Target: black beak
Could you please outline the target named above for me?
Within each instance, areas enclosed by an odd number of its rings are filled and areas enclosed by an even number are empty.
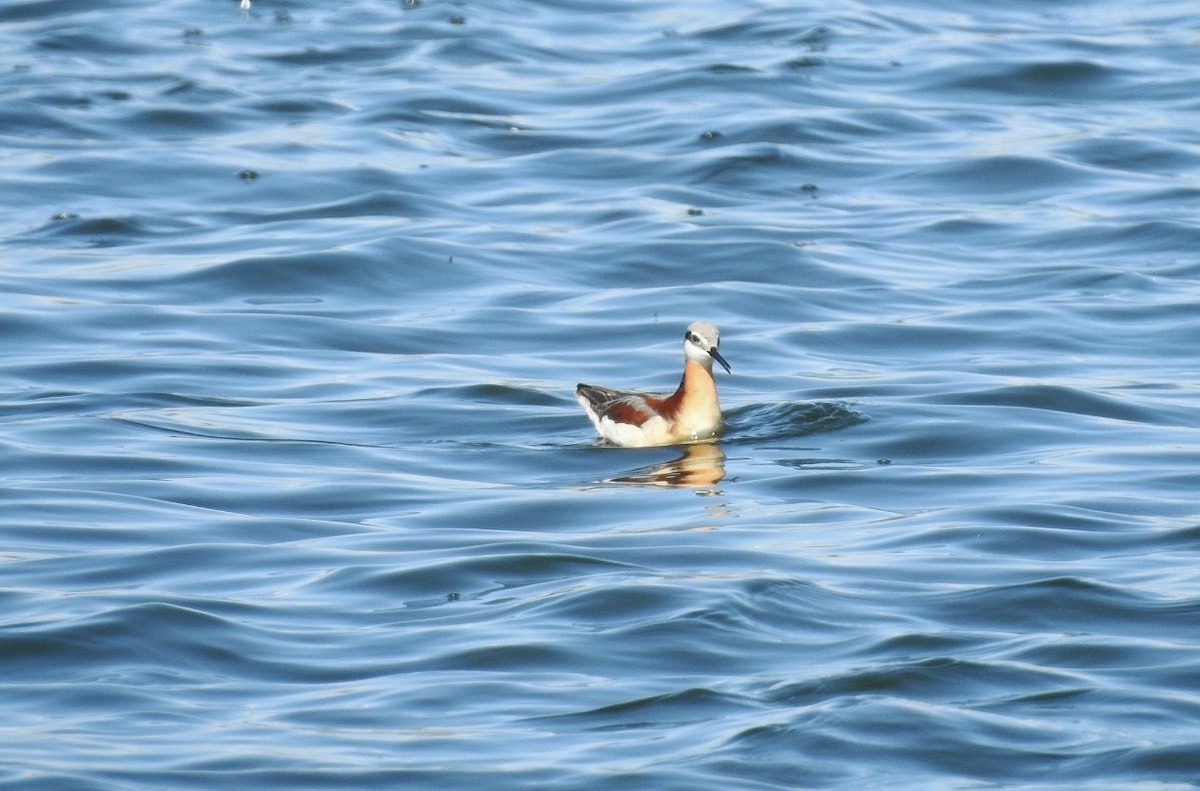
[[[709,350],[710,356],[720,364],[725,369],[727,373],[732,374],[731,369],[729,365],[716,348],[715,347]]]

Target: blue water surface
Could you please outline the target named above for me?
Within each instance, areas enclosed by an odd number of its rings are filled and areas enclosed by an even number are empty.
[[[1200,135],[1200,19],[1191,0],[984,3],[905,0],[808,2],[252,1],[13,0],[0,7],[0,466],[0,786],[17,791],[176,789],[1188,789],[1200,782]],[[576,381],[669,392],[679,380],[683,328],[695,318],[716,322],[734,375],[717,374],[729,430],[719,444],[640,450],[604,447],[571,397]]]

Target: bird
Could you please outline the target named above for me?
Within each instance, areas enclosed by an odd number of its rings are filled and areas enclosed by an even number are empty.
[[[686,328],[683,345],[685,360],[681,382],[673,394],[659,395],[612,389],[580,383],[576,389],[575,396],[600,436],[614,445],[625,447],[652,447],[712,441],[719,437],[724,427],[712,367],[715,360],[730,374],[732,369],[719,352],[719,331],[711,322],[695,321]]]

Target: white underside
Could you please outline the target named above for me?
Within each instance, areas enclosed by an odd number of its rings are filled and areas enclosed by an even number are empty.
[[[709,441],[718,436],[722,427],[719,418],[716,422],[706,421],[703,425],[687,426],[668,421],[659,416],[652,417],[639,426],[627,423],[622,423],[597,414],[591,404],[587,399],[576,397],[601,437],[614,444],[624,447],[649,447],[673,445]]]

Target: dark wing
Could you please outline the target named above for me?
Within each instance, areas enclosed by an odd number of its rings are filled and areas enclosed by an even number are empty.
[[[639,426],[657,414],[656,409],[663,399],[655,396],[620,391],[581,383],[577,386],[576,395],[587,402],[599,418],[607,418],[615,422]]]

